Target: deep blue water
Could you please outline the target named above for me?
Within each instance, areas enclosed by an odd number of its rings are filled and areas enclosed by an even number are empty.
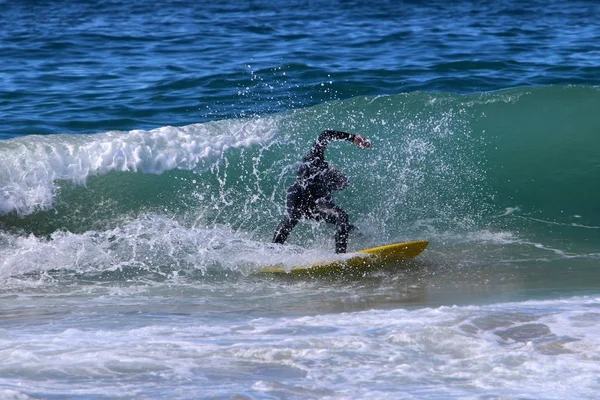
[[[421,91],[471,93],[521,86],[558,85],[597,85],[599,81],[597,62],[600,49],[600,29],[597,23],[600,5],[592,1],[544,2],[492,1],[460,1],[450,5],[443,1],[412,2],[258,1],[244,3],[173,1],[158,2],[82,1],[8,1],[0,4],[2,60],[0,102],[4,116],[0,134],[4,137],[31,134],[66,133],[95,133],[110,130],[148,129],[168,125],[181,125],[234,117],[278,112],[363,95],[377,95]]]
[[[425,398],[595,398],[600,390],[599,348],[600,172],[597,151],[600,146],[600,2],[590,1],[277,1],[0,1],[0,398],[77,398],[402,399]],[[321,130],[328,128],[363,134],[373,141],[373,149],[361,151],[344,142],[331,143],[326,158],[350,177],[351,187],[335,196],[361,233],[350,238],[350,250],[404,240],[429,239],[429,249],[412,263],[350,279],[293,281],[268,279],[254,273],[264,265],[305,263],[332,257],[333,229],[323,224],[301,222],[284,247],[271,244],[273,230],[283,215],[286,188],[293,182],[295,167]]]

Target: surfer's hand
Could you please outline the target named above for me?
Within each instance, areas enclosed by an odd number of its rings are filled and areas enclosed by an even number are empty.
[[[371,147],[371,142],[366,138],[359,135],[355,135],[354,139],[354,143],[357,147],[362,149]]]

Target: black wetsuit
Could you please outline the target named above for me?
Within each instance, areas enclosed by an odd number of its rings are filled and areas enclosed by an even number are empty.
[[[304,159],[298,171],[295,183],[288,190],[286,200],[286,208],[287,214],[276,230],[273,242],[283,244],[292,230],[301,218],[324,220],[329,223],[335,224],[337,229],[335,237],[336,245],[336,253],[345,253],[347,246],[347,237],[352,226],[349,223],[347,213],[333,203],[331,194],[335,190],[343,190],[348,184],[348,179],[324,160],[324,152],[330,140],[345,140],[354,141],[355,135],[339,131],[327,130],[320,134],[311,151]]]

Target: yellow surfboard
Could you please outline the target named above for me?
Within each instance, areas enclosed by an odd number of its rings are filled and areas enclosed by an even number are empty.
[[[416,257],[423,252],[429,243],[428,241],[413,241],[409,242],[396,243],[362,250],[355,253],[352,257],[344,259],[299,266],[295,266],[290,269],[286,269],[283,265],[269,266],[259,269],[259,273],[286,276],[284,275],[299,276],[318,276],[349,273],[363,273],[375,267],[381,267]]]

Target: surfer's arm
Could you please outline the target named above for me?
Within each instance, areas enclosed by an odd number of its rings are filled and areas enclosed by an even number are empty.
[[[323,142],[326,144],[331,140],[346,140],[353,141],[356,135],[340,131],[332,130],[324,130],[319,136],[316,143]]]
[[[347,140],[353,142],[358,148],[367,148],[371,146],[371,144],[369,140],[361,136],[341,131],[331,130],[324,130],[319,136],[307,158],[310,159],[318,158],[324,161],[324,152],[330,140]]]

